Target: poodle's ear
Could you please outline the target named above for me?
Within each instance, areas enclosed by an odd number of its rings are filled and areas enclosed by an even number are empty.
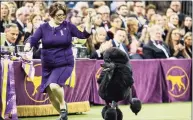
[[[103,57],[104,61],[106,62],[110,62],[119,63],[126,64],[129,60],[128,55],[126,53],[119,49],[114,47],[110,48],[104,52]]]

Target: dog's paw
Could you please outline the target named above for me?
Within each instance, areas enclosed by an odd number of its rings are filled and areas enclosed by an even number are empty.
[[[107,105],[105,106],[104,106],[101,113],[104,120],[105,112],[112,106]]]
[[[123,120],[123,115],[122,111],[118,108],[116,109],[117,115],[117,120]]]
[[[106,120],[117,120],[117,113],[116,109],[112,108],[110,108],[108,109],[107,110],[105,113],[104,118]]]

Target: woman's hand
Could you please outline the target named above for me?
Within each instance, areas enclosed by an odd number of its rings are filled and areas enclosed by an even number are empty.
[[[185,46],[181,45],[183,44],[178,44],[179,50],[181,51],[185,49]]]
[[[92,12],[88,12],[86,24],[86,30],[88,33],[92,33],[91,32],[92,28],[91,30],[92,26],[91,17]]]
[[[24,47],[24,51],[26,52],[31,50],[30,43],[26,43]]]
[[[99,49],[100,53],[106,52],[105,51],[113,46],[111,42],[112,41],[107,41],[105,42],[104,42],[101,44]]]
[[[23,60],[26,60],[31,61],[33,58],[33,52],[29,51],[31,52],[26,52],[25,54],[21,56]]]
[[[179,45],[175,45],[174,48],[175,51],[179,51]]]

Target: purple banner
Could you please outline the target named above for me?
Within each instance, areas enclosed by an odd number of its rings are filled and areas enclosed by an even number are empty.
[[[184,60],[161,60],[161,64],[163,69],[163,73],[164,79],[166,83],[166,88],[167,94],[169,98],[169,102],[180,101],[189,101],[191,98],[191,91],[192,75],[191,77],[192,62],[191,60],[187,60],[183,59]]]
[[[7,59],[2,59],[1,62],[1,77],[0,88],[1,92],[0,103],[1,105],[0,109],[0,113],[2,118],[14,120],[18,120],[16,104],[16,100],[15,85],[14,73],[13,66],[13,62]]]
[[[20,62],[14,62],[14,67],[15,75],[14,73],[15,78],[15,82],[17,89],[16,87],[17,104],[18,106],[25,105],[35,105],[50,104],[49,99],[47,94],[43,94],[39,92],[39,90],[41,82],[42,69],[41,65],[40,60],[36,61],[34,61],[33,65],[35,69],[35,75],[33,80],[32,80],[28,77],[27,76],[22,67],[22,63]]]
[[[159,60],[143,60],[139,61],[130,61],[133,72],[134,83],[134,87],[136,91],[137,97],[144,103],[158,103],[162,102],[162,85],[161,80],[162,82],[162,76],[160,67],[161,67]]]
[[[25,73],[24,72],[22,67],[21,66],[21,62],[15,62],[14,66],[15,72],[16,85],[18,89],[16,89],[16,93],[18,98],[17,103],[17,105],[37,105],[50,104],[47,94],[43,94],[39,92],[39,88],[41,83],[41,78],[42,70],[40,60],[35,60],[34,63],[35,73],[34,80],[32,81],[28,78],[27,78]],[[80,60],[82,61],[77,60],[76,63],[75,68],[76,66],[76,79],[75,88],[71,88],[67,86],[66,85],[64,89],[65,91],[65,100],[68,102],[72,102],[89,101],[90,94],[91,88],[92,79],[95,68],[95,64],[96,60]]]

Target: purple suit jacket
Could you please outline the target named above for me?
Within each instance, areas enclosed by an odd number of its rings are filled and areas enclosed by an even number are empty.
[[[41,51],[41,58],[43,67],[59,67],[65,65],[74,65],[74,59],[72,51],[72,37],[77,37],[81,39],[84,39],[89,37],[91,35],[85,30],[82,32],[77,29],[75,25],[71,24],[70,22],[64,21],[60,26],[56,27],[55,28],[50,26],[48,22],[45,23],[40,26],[30,38],[30,42],[31,46],[32,47],[38,44],[38,42],[41,38],[43,47]]]

